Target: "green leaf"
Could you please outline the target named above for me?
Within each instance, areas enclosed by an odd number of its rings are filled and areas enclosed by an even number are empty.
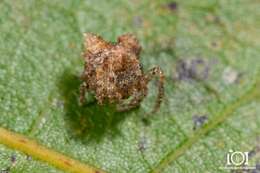
[[[12,145],[11,142],[18,140],[15,134],[10,136],[10,141],[4,141],[4,136],[12,131],[23,135],[30,145],[32,140],[49,149],[50,153],[62,153],[70,159],[99,168],[107,172],[133,173],[158,172],[230,172],[230,170],[220,169],[226,165],[226,156],[230,150],[250,153],[249,162],[251,167],[260,163],[260,105],[259,101],[260,93],[260,66],[259,56],[260,52],[259,13],[260,3],[252,0],[222,0],[202,1],[190,0],[173,2],[168,0],[144,1],[78,1],[45,1],[41,0],[13,1],[2,0],[0,5],[0,126],[10,131],[0,131],[0,170],[14,172],[64,172],[69,171],[58,165],[58,160],[40,157],[34,148],[26,150],[23,145]],[[107,40],[114,41],[121,34],[128,32],[136,34],[144,48],[141,57],[145,72],[154,66],[160,66],[166,75],[165,92],[166,96],[159,111],[153,115],[148,115],[154,104],[157,91],[155,82],[149,85],[149,94],[138,109],[123,113],[115,112],[109,105],[99,106],[94,101],[81,108],[78,103],[80,82],[79,77],[84,65],[81,55],[84,32],[92,32],[100,35]]]

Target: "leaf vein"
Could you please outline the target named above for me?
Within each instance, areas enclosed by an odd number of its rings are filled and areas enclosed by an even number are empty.
[[[234,111],[244,104],[245,104],[254,100],[260,96],[260,92],[259,88],[260,86],[260,82],[259,79],[251,89],[228,106],[211,120],[209,123],[205,124],[202,128],[197,131],[191,136],[186,140],[182,141],[177,148],[172,150],[165,155],[159,162],[150,172],[151,173],[155,173],[160,172],[172,162],[182,155],[204,136],[205,136],[224,122],[225,122],[226,119],[232,115]]]

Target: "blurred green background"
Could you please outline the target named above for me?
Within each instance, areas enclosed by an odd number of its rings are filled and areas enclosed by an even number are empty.
[[[163,0],[127,0],[93,1],[23,0],[1,0],[0,5],[0,126],[25,135],[54,150],[65,154],[70,157],[110,172],[120,173],[173,172],[231,172],[219,168],[225,166],[225,156],[230,149],[251,153],[249,160],[251,166],[260,165],[260,105],[259,101],[260,89],[259,81],[260,27],[260,2],[256,0],[181,0],[177,1]],[[78,106],[79,76],[83,69],[83,61],[81,57],[83,38],[83,32],[93,32],[114,43],[119,35],[126,33],[133,33],[138,37],[143,48],[141,59],[145,71],[154,66],[161,66],[166,76],[165,91],[166,95],[161,108],[156,114],[147,116],[153,106],[156,95],[156,82],[149,84],[149,94],[139,109],[124,113],[117,113],[108,105],[103,107],[93,104],[83,107]],[[0,170],[12,172],[64,172],[45,163],[29,157],[4,145],[0,145]]]

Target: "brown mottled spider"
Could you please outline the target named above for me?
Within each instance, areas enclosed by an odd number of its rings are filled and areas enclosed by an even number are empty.
[[[80,87],[80,103],[83,104],[85,100],[85,92],[88,91],[94,92],[95,96],[99,104],[103,104],[106,100],[110,103],[116,103],[117,111],[126,111],[138,106],[147,94],[147,86],[149,81],[154,77],[159,77],[158,96],[153,112],[158,111],[164,95],[164,77],[163,73],[159,67],[155,67],[150,70],[145,75],[139,60],[139,56],[141,51],[141,47],[136,37],[131,34],[122,35],[118,38],[117,43],[111,43],[104,40],[99,36],[89,33],[84,33],[84,44],[85,50],[83,54],[85,65],[81,78],[83,82]],[[128,102],[125,99],[131,98]]]

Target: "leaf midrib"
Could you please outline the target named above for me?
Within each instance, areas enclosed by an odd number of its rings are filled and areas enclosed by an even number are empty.
[[[26,136],[21,135],[0,127],[0,143],[5,145],[10,148],[20,151],[29,155],[35,158],[45,162],[57,168],[66,172],[81,173],[104,173],[104,171],[100,169],[96,168],[91,165],[86,164],[67,156],[60,153],[54,150],[41,145],[35,141],[26,137]]]

